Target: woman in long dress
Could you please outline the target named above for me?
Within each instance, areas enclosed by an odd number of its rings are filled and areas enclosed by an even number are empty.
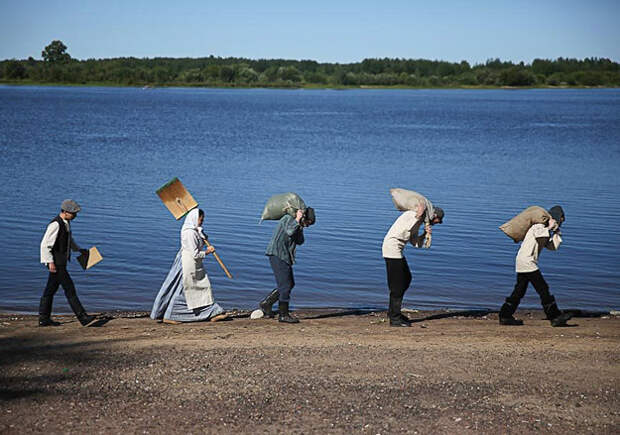
[[[204,211],[196,208],[189,212],[185,219],[181,232],[181,247],[168,274],[157,295],[151,313],[151,318],[155,320],[161,320],[165,323],[174,324],[207,320],[214,321],[222,320],[228,317],[220,305],[214,302],[210,282],[203,266],[203,260],[205,256],[214,252],[214,247],[209,247],[203,251],[205,245],[202,235],[202,224],[204,220]]]

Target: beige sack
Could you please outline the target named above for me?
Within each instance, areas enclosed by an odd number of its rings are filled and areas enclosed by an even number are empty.
[[[543,208],[538,206],[530,206],[514,217],[499,227],[506,235],[513,239],[515,243],[523,241],[528,230],[535,224],[547,224],[552,216]]]
[[[435,213],[433,205],[428,199],[418,192],[400,188],[392,188],[390,191],[394,205],[400,211],[416,210],[420,202],[424,202],[426,209],[424,218],[426,230],[430,227],[430,222]],[[424,248],[430,248],[432,241],[431,234],[427,232],[425,237]]]
[[[426,207],[425,222],[429,224],[431,219],[434,215],[434,208],[432,203],[425,197],[421,194],[417,192],[400,188],[391,188],[390,193],[394,204],[399,211],[416,210],[420,201],[424,202]]]

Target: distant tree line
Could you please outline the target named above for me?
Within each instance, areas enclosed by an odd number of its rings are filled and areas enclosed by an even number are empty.
[[[605,58],[586,58],[582,60],[565,58],[553,60],[535,59],[531,64],[504,62],[499,59],[491,59],[482,64],[471,66],[466,60],[456,63],[436,60],[414,59],[370,58],[353,64],[321,63],[310,60],[224,58],[211,56],[203,58],[122,58],[78,60],[71,57],[62,41],[51,41],[41,53],[42,61],[30,57],[25,60],[0,60],[0,81],[7,83],[99,84],[141,86],[270,87],[361,87],[367,86],[404,87],[435,87],[500,86],[523,87],[548,86],[620,86],[620,64]]]

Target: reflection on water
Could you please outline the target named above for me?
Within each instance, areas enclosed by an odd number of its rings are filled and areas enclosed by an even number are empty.
[[[618,169],[620,160],[620,90],[434,91],[334,91],[162,89],[145,92],[136,89],[25,87],[0,87],[0,148],[2,155],[0,226],[4,239],[0,278],[0,309],[35,310],[47,275],[38,261],[39,240],[63,198],[74,197],[84,209],[73,225],[76,240],[84,246],[97,245],[105,261],[85,272],[70,266],[80,295],[88,309],[148,309],[179,247],[180,222],[175,221],[153,192],[177,175],[206,211],[206,231],[235,278],[229,281],[211,257],[206,262],[217,300],[226,307],[251,308],[275,284],[264,251],[276,223],[258,222],[265,200],[274,193],[297,191],[317,213],[317,224],[306,231],[306,244],[298,249],[294,306],[386,307],[387,295],[381,239],[398,214],[390,200],[389,187],[403,187],[421,191],[446,210],[444,224],[435,228],[432,250],[406,249],[414,279],[404,305],[421,308],[498,307],[514,286],[514,259],[518,246],[496,228],[526,206],[562,204],[568,217],[563,229],[564,244],[558,253],[546,252],[541,255],[541,268],[562,308],[605,309],[620,307],[618,254],[620,206]],[[523,306],[538,307],[537,294],[530,288]],[[63,296],[58,294],[54,309],[69,311]]]

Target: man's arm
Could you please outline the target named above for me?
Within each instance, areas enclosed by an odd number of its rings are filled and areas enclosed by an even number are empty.
[[[425,230],[422,234],[417,235],[412,232],[410,240],[410,242],[414,247],[419,248],[423,247],[426,234]]]
[[[558,250],[563,240],[562,239],[559,233],[556,232],[549,239],[545,244],[545,248],[546,248],[553,251]]]
[[[298,245],[302,245],[305,241],[304,232],[303,233],[303,228],[300,226],[298,231],[295,234],[294,239],[296,244]]]
[[[286,233],[289,237],[293,237],[297,231],[301,229],[301,227],[297,219],[293,219],[290,215],[286,215],[282,218],[286,220],[283,222],[284,226],[284,229]]]
[[[423,246],[426,233],[426,231],[419,235],[419,234],[413,232],[413,229],[418,222],[422,219],[426,210],[426,206],[424,202],[420,201],[415,211],[415,214],[411,213],[413,215],[412,219],[409,223],[411,230],[410,239],[410,243],[415,247],[420,248]]]
[[[43,237],[41,241],[40,248],[40,262],[44,264],[53,264],[54,260],[53,261],[52,249],[56,241],[58,235],[59,229],[59,223],[54,221],[49,224]]]

